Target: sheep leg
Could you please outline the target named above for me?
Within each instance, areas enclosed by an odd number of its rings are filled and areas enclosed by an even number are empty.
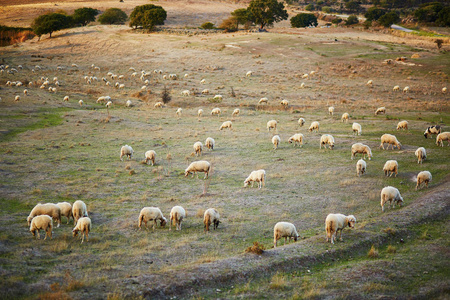
[[[40,236],[38,228],[36,231],[37,235],[37,239],[40,240]]]
[[[84,240],[85,233],[83,230],[81,235],[82,239],[81,244],[85,241]]]
[[[86,237],[88,243],[88,241],[89,231],[86,231]]]

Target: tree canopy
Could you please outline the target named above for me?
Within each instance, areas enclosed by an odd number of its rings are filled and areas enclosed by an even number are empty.
[[[288,17],[288,13],[284,8],[284,4],[275,0],[252,0],[249,5],[247,9],[248,13],[248,19],[256,24],[260,24],[260,29],[262,29],[266,26],[271,26],[274,22],[278,22],[282,20],[286,20]]]
[[[248,22],[249,22],[248,14],[248,10],[244,8],[240,8],[242,9],[237,9],[231,13],[232,16],[236,22],[237,26],[236,26],[237,28],[239,24],[244,25]]]
[[[123,24],[128,18],[125,12],[118,8],[108,8],[103,14],[99,16],[98,21],[102,24]]]
[[[135,7],[130,16],[130,27],[134,27],[136,28],[140,26],[146,29],[153,30],[156,25],[164,25],[164,21],[167,19],[167,14],[165,10],[160,6],[149,4],[147,5],[144,5]]]
[[[390,12],[385,14],[378,19],[378,22],[385,27],[389,27],[393,24],[401,20],[398,14],[394,11],[390,11]]]
[[[377,20],[387,12],[383,9],[376,7],[370,7],[364,15],[367,20],[372,21]]]
[[[96,17],[99,13],[99,11],[95,9],[91,8],[89,8],[83,7],[85,8],[80,8],[75,10],[73,15],[72,15],[74,23],[76,24],[80,24],[82,26],[86,26],[89,22],[94,22]]]
[[[33,32],[40,38],[44,34],[49,34],[51,39],[52,33],[63,29],[71,27],[73,21],[71,17],[63,14],[57,13],[52,13],[48,14],[42,15],[34,19],[32,26]]]
[[[317,17],[313,14],[304,13],[300,13],[290,19],[291,25],[293,27],[297,28],[301,27],[316,26],[318,25]]]

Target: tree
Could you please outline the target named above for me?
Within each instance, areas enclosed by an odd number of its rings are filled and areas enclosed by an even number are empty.
[[[361,8],[360,4],[358,2],[354,1],[350,1],[345,4],[346,9],[350,11],[355,12],[359,11]]]
[[[418,9],[414,11],[414,15],[416,19],[420,22],[422,22],[433,23],[437,21],[439,17],[439,15],[444,8],[443,4],[437,2],[434,2],[430,3],[422,4]],[[448,11],[448,7],[446,7],[447,9]]]
[[[99,11],[95,9],[91,8],[89,8],[83,7],[85,8],[80,8],[75,10],[73,15],[72,16],[73,19],[75,24],[79,24],[82,26],[86,26],[89,22],[94,22],[96,17],[99,13]]]
[[[249,5],[247,9],[248,13],[248,19],[256,24],[259,24],[261,30],[266,26],[271,26],[274,22],[278,22],[282,20],[286,20],[288,17],[287,11],[284,8],[284,4],[275,0],[252,0]]]
[[[210,22],[207,22],[203,23],[200,27],[203,29],[214,29],[215,27],[216,26],[212,23]]]
[[[368,9],[364,16],[368,21],[372,21],[377,20],[386,13],[386,11],[380,8],[374,7],[372,7]]]
[[[345,22],[345,25],[351,25],[358,24],[359,22],[359,21],[356,15],[350,15]]]
[[[450,6],[445,6],[438,14],[438,19],[436,20],[436,24],[440,26],[450,27]]]
[[[125,12],[118,8],[108,8],[103,14],[99,16],[98,21],[102,24],[110,24],[108,25],[115,24],[124,24],[124,23],[128,18]]]
[[[51,13],[49,14],[42,15],[34,19],[32,26],[33,31],[39,38],[44,34],[49,34],[51,39],[52,33],[63,29],[71,27],[73,22],[72,17],[57,13]]]
[[[231,13],[232,16],[236,22],[237,23],[236,26],[238,29],[239,24],[244,25],[246,25],[249,21],[248,17],[248,13],[247,9],[241,8],[242,9],[237,9]]]
[[[399,21],[400,19],[399,15],[394,11],[389,11],[391,12],[387,13],[378,19],[378,22],[385,27],[389,27],[393,24]]]
[[[315,9],[314,4],[311,3],[307,5],[306,4],[305,9],[307,11],[313,11]]]
[[[167,19],[167,14],[165,10],[160,6],[149,4],[147,5],[144,5],[135,7],[130,16],[130,27],[143,27],[144,29],[153,30],[156,25],[164,25],[164,21]]]
[[[233,32],[238,30],[237,23],[235,17],[230,17],[222,21],[218,28],[222,29],[226,32]]]
[[[291,25],[293,27],[297,28],[301,27],[316,26],[318,25],[317,17],[314,14],[300,13],[290,19]]]

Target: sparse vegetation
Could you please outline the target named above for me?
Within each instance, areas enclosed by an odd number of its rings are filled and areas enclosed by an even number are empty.
[[[115,24],[124,24],[128,17],[125,12],[118,8],[108,8],[104,13],[99,16],[98,21],[102,24],[106,24],[110,25]]]

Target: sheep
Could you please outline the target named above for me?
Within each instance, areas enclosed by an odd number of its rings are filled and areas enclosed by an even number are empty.
[[[337,233],[339,232],[339,238],[342,242],[342,232],[344,228],[348,226],[348,227],[353,228],[355,227],[356,220],[355,216],[351,215],[346,216],[342,214],[328,214],[325,221],[325,228],[327,237],[326,239],[327,243],[330,239],[332,244],[333,244],[337,237]]]
[[[218,94],[219,95],[215,95],[213,98],[213,100],[218,100],[220,103],[223,99],[223,96]]]
[[[78,102],[81,107],[84,103],[84,101],[83,100],[79,100]]]
[[[261,189],[263,185],[264,187],[265,185],[265,174],[266,174],[265,170],[261,169],[261,170],[252,171],[249,176],[245,179],[244,183],[244,187],[247,187],[251,182],[251,187],[253,187],[254,182],[258,182],[259,184],[259,189]]]
[[[330,150],[333,150],[335,141],[333,136],[329,134],[325,134],[321,136],[320,141],[320,150],[322,146],[323,145],[326,150],[326,144],[328,144]]]
[[[405,119],[404,121],[400,121],[397,125],[397,130],[402,129],[403,129],[407,130],[408,128],[408,123]]]
[[[205,145],[208,149],[213,150],[215,145],[215,140],[213,138],[209,137],[208,137],[205,142]]]
[[[438,134],[436,138],[436,145],[443,147],[444,144],[443,141],[448,141],[448,146],[450,146],[450,132],[443,132],[439,134]]]
[[[441,126],[437,125],[432,125],[434,126],[430,126],[425,130],[424,135],[425,138],[428,138],[429,135],[433,135],[436,134],[436,135],[441,133]]]
[[[365,84],[368,86],[372,87],[373,85],[373,80],[367,80],[369,81]]]
[[[395,177],[397,176],[398,172],[398,162],[395,160],[387,160],[383,168],[383,170],[385,174],[385,176],[389,176],[390,178],[395,172]]]
[[[403,93],[408,93],[410,89],[410,88],[411,87],[407,86],[403,89]]]
[[[91,223],[92,223],[90,218],[88,217],[81,217],[76,224],[72,231],[73,235],[73,237],[77,237],[78,233],[81,232],[82,239],[81,243],[85,242],[84,241],[84,239],[85,235],[88,243],[88,239],[89,233],[92,227]]]
[[[220,130],[228,128],[231,130],[232,126],[232,122],[230,121],[226,121],[224,122],[223,122],[219,129]]]
[[[289,101],[285,99],[283,99],[280,103],[282,106],[287,107],[289,106]]]
[[[72,206],[72,215],[74,220],[74,224],[76,224],[80,218],[84,217],[88,217],[88,214],[86,205],[82,200],[78,200],[74,202]]]
[[[274,146],[274,150],[276,150],[277,149],[279,144],[280,144],[281,140],[279,136],[280,135],[274,135],[272,138],[272,142]]]
[[[360,124],[355,122],[352,125],[353,134],[360,135],[361,135],[362,131],[362,128]]]
[[[183,220],[186,216],[186,213],[183,207],[179,206],[175,206],[171,209],[170,216],[169,230],[171,230],[171,228],[172,222],[175,227],[176,225],[176,230],[181,230],[181,224]]]
[[[207,89],[203,89],[201,93],[204,95],[208,95],[209,94],[209,90]]]
[[[69,100],[69,96],[65,96],[63,99],[63,101],[68,102]]]
[[[203,144],[202,143],[198,141],[199,142],[194,143],[193,147],[194,149],[195,155],[198,156],[200,155],[201,156],[203,148]]]
[[[246,77],[251,77],[252,75],[252,71],[248,71],[246,74]]]
[[[333,116],[335,108],[332,106],[331,105],[328,109],[329,115]]]
[[[364,155],[363,156],[364,160],[367,153],[369,159],[370,161],[372,157],[372,153],[370,147],[361,143],[356,143],[352,145],[351,150],[352,156],[351,154],[351,159],[353,159],[354,158],[356,153],[360,153]]]
[[[349,119],[349,114],[347,113],[343,113],[341,118],[342,122],[346,122],[347,123]]]
[[[96,101],[98,103],[105,103],[111,100],[111,97],[109,96],[103,96],[99,97]]]
[[[366,171],[367,166],[366,162],[362,159],[358,160],[358,161],[356,165],[356,169],[357,175],[359,177],[365,173]]]
[[[294,148],[298,142],[301,148],[303,144],[304,135],[303,137],[303,134],[299,133],[298,133],[296,134],[295,134],[289,138],[288,142],[290,143],[294,143]]]
[[[214,231],[218,226],[220,222],[220,214],[214,208],[210,208],[206,210],[204,214],[204,232],[209,232],[209,227],[212,223]]]
[[[140,212],[138,226],[140,231],[142,228],[141,226],[143,222],[144,224],[146,229],[148,229],[147,224],[147,222],[152,221],[153,221],[153,230],[154,232],[158,219],[160,222],[160,226],[163,227],[167,224],[167,220],[163,215],[160,209],[156,207],[144,207]]]
[[[20,101],[20,96],[18,95],[16,95],[14,99],[14,101],[17,101],[15,102]]]
[[[421,184],[424,183],[428,189],[428,183],[432,180],[432,176],[430,172],[428,171],[421,171],[417,176],[417,184],[415,189],[417,190],[419,189]]]
[[[308,79],[309,75],[310,74],[305,73],[300,77],[303,79]]]
[[[403,199],[398,189],[394,187],[390,186],[386,186],[388,187],[384,187],[381,191],[381,202],[382,212],[384,212],[384,207],[387,201],[389,201],[389,206],[390,208],[392,204],[392,209],[395,205],[396,202],[398,206],[401,206],[403,202]]]
[[[234,109],[234,110],[232,114],[232,116],[238,116],[240,114],[240,110],[241,109],[238,108]]]
[[[132,156],[134,152],[134,151],[131,146],[125,145],[121,147],[120,154],[120,158],[122,162],[123,160],[123,156],[125,156],[129,159],[127,160],[131,160]]]
[[[220,117],[221,111],[221,109],[216,107],[217,108],[212,109],[211,114],[212,115],[218,115],[216,116]]]
[[[126,103],[126,107],[132,107],[132,101],[131,100],[127,100]]]
[[[394,135],[388,134],[383,134],[381,137],[380,149],[381,147],[384,151],[384,144],[386,143],[388,144],[387,149],[389,148],[389,145],[392,145],[392,151],[394,148],[394,146],[398,148],[400,150],[402,145],[401,144]]]
[[[397,85],[393,87],[393,91],[395,92],[396,91],[400,91],[400,87]]]
[[[182,96],[190,96],[190,91],[188,90],[183,90],[181,93]]]
[[[67,223],[68,225],[71,217],[73,218],[72,211],[72,205],[68,202],[60,202],[56,204],[59,207],[61,211],[61,216],[65,216],[67,219]]]
[[[37,234],[37,239],[41,239],[40,238],[39,230],[43,229],[46,233],[44,240],[46,240],[48,236],[52,240],[52,236],[53,222],[51,217],[47,215],[41,215],[34,217],[31,221],[30,227],[30,231],[34,238]]]
[[[28,94],[28,90],[26,89],[24,89],[23,92],[26,97]]]
[[[200,110],[199,108],[197,113],[198,117],[199,119],[202,115],[204,111],[202,111],[204,110],[200,108]]]
[[[162,108],[163,106],[163,102],[157,102],[154,104],[154,108]]]
[[[302,127],[303,127],[303,126],[305,123],[305,119],[303,118],[299,118],[298,121],[299,126]]]
[[[173,80],[177,80],[178,79],[178,75],[176,74],[169,74],[169,79]]]
[[[268,98],[264,97],[262,98],[258,101],[258,104],[264,104],[262,103],[268,104]]]
[[[276,130],[277,128],[277,121],[275,120],[271,120],[267,122],[267,128],[270,133],[271,128],[272,129]]]
[[[59,227],[61,223],[61,209],[56,204],[50,203],[42,204],[38,203],[32,210],[27,218],[27,222],[28,226],[30,225],[32,220],[35,216],[42,215],[47,215],[51,217],[57,221],[57,227]]]
[[[274,248],[278,247],[277,246],[277,241],[283,237],[285,238],[284,243],[285,245],[286,243],[287,238],[289,238],[289,244],[292,238],[293,238],[295,242],[297,241],[299,236],[294,225],[292,223],[286,222],[279,222],[275,224],[274,229]]]
[[[205,84],[206,82],[205,78],[204,80],[203,78],[200,82],[200,84]]]
[[[418,164],[421,163],[423,163],[423,160],[426,159],[427,155],[426,157],[426,151],[424,147],[420,147],[415,151],[415,155],[418,159]]]
[[[112,101],[108,101],[105,106],[105,107],[110,108],[112,105]]]
[[[308,130],[308,132],[316,131],[319,132],[319,124],[320,126],[319,122],[315,121],[313,122],[312,122]]]
[[[145,163],[148,164],[151,160],[152,166],[154,166],[156,157],[156,152],[154,150],[150,150],[145,152]]]
[[[443,87],[442,90],[443,95],[444,94],[447,93],[447,87]]]
[[[302,87],[302,89],[306,87],[306,85],[303,81],[300,86],[301,89]]]
[[[380,107],[375,111],[375,115],[381,114],[385,114],[386,112],[386,108],[384,107]]]
[[[198,172],[204,172],[205,174],[204,180],[208,178],[211,167],[210,163],[207,161],[195,161],[191,163],[185,171],[185,177],[186,177],[191,173],[192,173],[192,177]],[[197,177],[198,179],[198,175],[197,173]]]
[[[182,113],[182,108],[178,108],[176,112],[177,117],[180,118]]]

